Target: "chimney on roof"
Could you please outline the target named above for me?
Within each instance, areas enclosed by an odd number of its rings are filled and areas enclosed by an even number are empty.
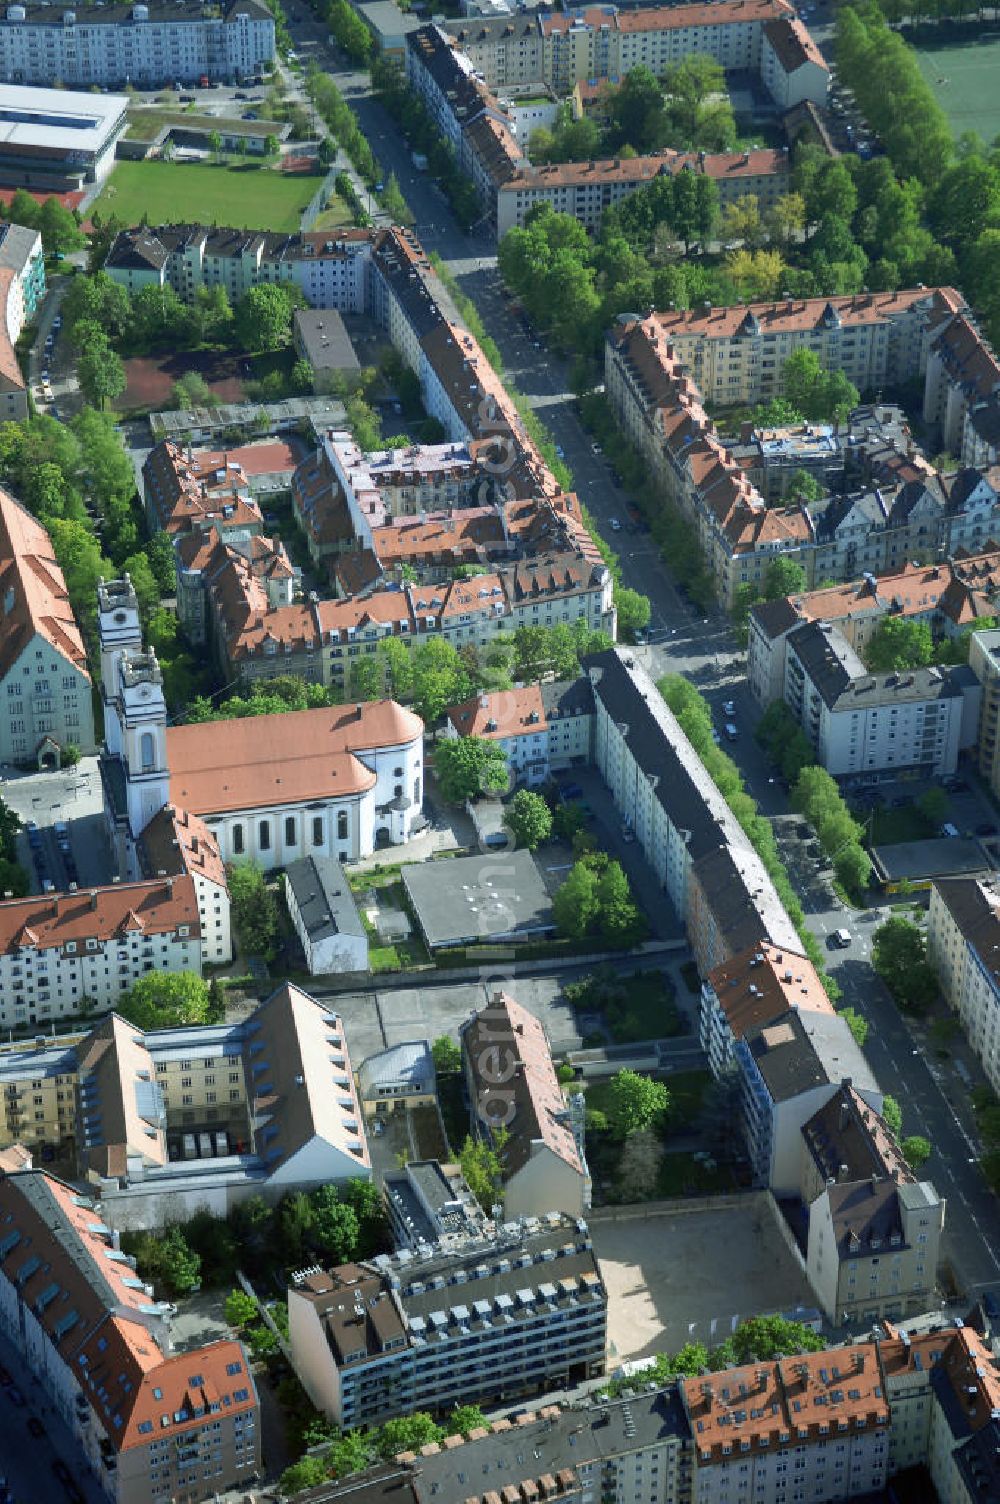
[[[847,1164],[842,1163],[839,1167],[838,1176],[838,1181],[842,1183],[846,1182],[849,1172],[849,1168]]]
[[[97,907],[97,889],[90,891],[90,907],[92,911],[95,911]]]
[[[849,1103],[843,1098],[840,1103],[839,1112],[839,1120],[838,1124],[840,1131],[846,1129],[849,1119],[850,1114]]]
[[[166,894],[168,898],[172,897],[173,889],[173,877],[166,877],[165,882]]]
[[[873,1197],[876,1193],[878,1177],[875,1173],[870,1178],[870,1190]]]

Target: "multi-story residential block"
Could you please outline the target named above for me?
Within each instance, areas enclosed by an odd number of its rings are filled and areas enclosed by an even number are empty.
[[[213,516],[204,530],[199,527],[175,538],[175,559],[177,616],[190,642],[197,647],[210,644],[218,651],[218,627],[228,614],[252,608],[262,613],[292,604],[300,576],[280,539],[256,532],[247,537],[228,532],[226,517]]]
[[[201,924],[193,877],[186,875],[119,884],[77,892],[45,894],[0,902],[0,1026],[10,1029],[44,1024],[94,1008],[105,1012],[148,971],[202,972]]]
[[[546,1217],[498,1226],[481,1236],[455,1237],[417,1253],[408,1250],[326,1272],[306,1271],[294,1278],[288,1293],[291,1361],[312,1402],[344,1429],[364,1422],[371,1424],[421,1408],[446,1412],[459,1403],[496,1403],[599,1376],[605,1364],[607,1296],[585,1223],[550,1212]]]
[[[919,668],[902,672],[871,673],[838,630],[825,621],[805,621],[786,635],[783,698],[815,750],[817,759],[834,777],[876,782],[881,774],[945,775],[954,773],[960,750],[974,745],[978,735],[981,692],[979,682],[969,666]]]
[[[756,428],[749,423],[743,425],[739,442],[727,442],[727,449],[745,470],[755,486],[771,505],[784,500],[792,477],[802,471],[816,478],[825,491],[839,489],[844,480],[849,439],[841,435],[834,425],[809,423],[773,428]]]
[[[0,487],[0,698],[7,708],[0,720],[0,761],[44,767],[59,766],[62,749],[71,744],[88,753],[95,749],[91,682],[82,638],[72,610],[64,579],[44,527]]]
[[[721,1080],[735,1070],[740,1122],[756,1181],[780,1196],[798,1195],[801,1179],[801,1133],[804,1123],[835,1094],[841,1080],[849,1076],[875,1112],[881,1111],[882,1094],[845,1021],[836,1014],[812,964],[797,951],[762,943],[750,946],[709,972],[701,994],[700,1037],[714,1075]]]
[[[1000,1089],[1000,976],[996,960],[1000,936],[1000,890],[992,880],[984,877],[940,879],[931,886],[927,928],[927,955],[936,969],[945,999],[958,1016],[966,1036],[994,1090]]]
[[[1000,631],[989,628],[973,632],[970,642],[969,665],[982,687],[982,700],[976,752],[979,771],[994,793],[1000,792],[1000,753],[998,749],[998,717],[1000,713]]]
[[[779,111],[787,111],[807,100],[818,106],[825,105],[829,91],[829,68],[820,49],[801,20],[797,18],[783,18],[763,23],[759,69],[761,80]]]
[[[625,649],[590,656],[584,664],[594,695],[593,760],[607,784],[625,826],[635,834],[638,845],[687,931],[702,976],[748,944],[767,939],[783,950],[798,951],[798,937],[767,872],[648,674]]]
[[[242,464],[224,453],[199,453],[197,459],[192,449],[169,440],[154,446],[143,464],[143,495],[150,529],[166,531],[172,538],[195,530],[206,531],[210,528],[227,541],[245,541],[263,529],[263,518]]]
[[[41,1171],[29,1170],[0,1179],[0,1209],[4,1230],[0,1246],[0,1327],[21,1355],[74,1445],[73,1474],[93,1481],[113,1504],[161,1504],[182,1497],[193,1502],[215,1498],[220,1490],[248,1488],[261,1468],[258,1398],[247,1355],[241,1343],[224,1339],[172,1355],[169,1322],[171,1307],[154,1300],[93,1203],[69,1185]]]
[[[809,1503],[853,1498],[882,1490],[888,1475],[890,1417],[877,1356],[870,1343],[855,1348],[826,1353],[812,1353],[681,1381],[680,1393],[694,1441],[691,1497],[695,1504],[724,1504],[740,1493],[759,1501],[785,1498],[787,1488]]]
[[[445,735],[451,739],[473,736],[496,742],[503,750],[512,784],[522,781],[530,788],[546,782],[550,772],[548,754],[548,727],[540,684],[534,683],[516,689],[481,693],[469,700],[446,710]]]
[[[945,1348],[943,1356],[933,1370],[931,1382],[934,1392],[927,1463],[939,1500],[967,1504],[994,1497],[1000,1480],[997,1451],[1000,1446],[1000,1367],[991,1344],[969,1324],[960,1324]]]
[[[931,1182],[916,1180],[879,1113],[847,1079],[802,1127],[803,1155],[799,1193],[808,1221],[805,1250],[807,1275],[826,1316],[833,1324],[897,1318],[925,1310],[933,1303],[945,1207]]]
[[[997,460],[997,399],[1000,394],[1000,363],[969,311],[961,309],[942,324],[928,352],[923,411],[924,421],[935,429],[943,446],[966,464],[994,464]]]
[[[27,386],[14,348],[24,326],[32,318],[45,292],[44,260],[40,235],[37,231],[12,223],[0,224],[0,420],[25,420],[28,415]],[[3,153],[0,147],[0,167],[3,161]]]
[[[868,573],[861,579],[753,606],[749,615],[747,679],[756,700],[765,706],[784,695],[787,644],[791,635],[804,622],[829,622],[857,654],[861,655],[882,621],[891,614],[933,626],[949,620],[946,614],[955,575],[947,564],[924,566],[907,565],[899,574],[876,576]]]
[[[229,894],[225,868],[216,838],[206,823],[197,816],[168,804],[163,807],[146,826],[134,848],[136,871],[127,875],[149,879],[190,877],[194,884],[201,934],[202,963],[206,966],[224,965],[232,959],[232,938]]]
[[[316,857],[310,855],[289,863],[285,871],[285,896],[290,918],[301,942],[310,976],[338,972],[363,972],[368,970],[368,938],[344,872],[339,862],[330,857]]]
[[[582,1094],[568,1100],[559,1082],[543,1026],[536,1017],[505,992],[496,992],[487,1006],[473,1015],[460,1030],[466,1088],[475,1130],[490,1140],[503,1129],[503,1205],[505,1218],[538,1217],[553,1209],[575,1219],[585,1214],[590,1204],[590,1178],[585,1156]]]
[[[278,233],[188,224],[124,229],[113,242],[104,265],[110,277],[132,293],[146,286],[169,286],[185,301],[191,302],[200,288],[223,286],[234,303],[256,284],[291,283],[300,288],[310,307],[329,307],[344,312],[364,312],[366,299],[366,279],[374,238],[368,230],[340,229],[333,238],[321,232]]]
[[[349,858],[371,853],[378,839],[395,844],[407,840],[420,814],[423,792],[423,724],[417,716],[390,701],[168,728],[161,674],[154,655],[141,652],[138,607],[128,580],[101,584],[98,591],[106,746],[101,759],[109,834],[121,870],[129,870],[132,848],[165,805],[174,804],[207,823],[225,862],[252,858],[268,870],[307,855]]]
[[[221,1217],[241,1199],[258,1194],[273,1202],[288,1191],[370,1175],[370,1163],[341,1019],[299,989],[285,983],[238,1023],[142,1032],[113,1012],[86,1035],[27,1050],[0,1051],[0,1082],[3,1092],[0,1146],[48,1147],[75,1164],[78,1177],[101,1195],[104,1219],[116,1228],[159,1227],[207,1208]]]
[[[256,0],[232,0],[209,13],[193,0],[176,0],[171,6],[140,3],[116,5],[103,10],[57,11],[45,4],[9,4],[0,25],[0,77],[8,84],[81,86],[84,90],[103,85],[158,87],[173,81],[192,83],[204,75],[215,81],[232,81],[253,76],[273,61],[275,48],[274,20],[266,5]]]
[[[710,178],[717,186],[722,208],[749,194],[757,197],[762,209],[770,208],[779,196],[789,191],[790,167],[787,151],[763,149],[745,152],[717,153],[668,152],[646,157],[620,158],[532,167],[525,158],[510,176],[504,169],[501,180],[494,184],[489,207],[498,238],[514,227],[523,227],[529,211],[541,204],[549,204],[558,212],[571,215],[596,234],[604,212],[658,177],[686,171]]]

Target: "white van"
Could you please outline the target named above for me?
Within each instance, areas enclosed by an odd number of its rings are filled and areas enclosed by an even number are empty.
[[[940,836],[946,838],[958,838],[960,833],[957,827],[952,822],[945,822],[940,829]]]
[[[849,931],[845,928],[839,928],[834,935],[834,939],[837,945],[842,948],[846,948],[850,946],[852,942],[852,937]]]

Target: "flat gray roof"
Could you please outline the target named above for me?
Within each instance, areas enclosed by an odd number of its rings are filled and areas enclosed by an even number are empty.
[[[876,872],[884,882],[915,881],[930,881],[937,877],[963,876],[992,870],[992,865],[986,852],[978,840],[971,838],[941,838],[898,843],[872,848],[872,856]]]
[[[359,371],[360,367],[351,339],[340,314],[334,309],[299,309],[294,314],[295,332],[305,352],[305,356],[316,372],[331,371]]]
[[[124,96],[96,94],[4,84],[0,101],[0,142],[7,147],[34,147],[88,155],[98,152],[120,122],[123,126],[128,102]]]
[[[410,903],[429,948],[503,939],[528,939],[554,930],[551,902],[535,862],[529,851],[503,851],[493,854],[427,862],[402,868],[401,878]]]

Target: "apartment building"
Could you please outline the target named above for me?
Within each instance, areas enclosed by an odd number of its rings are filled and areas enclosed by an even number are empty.
[[[508,993],[496,991],[485,1008],[478,1011],[460,1028],[465,1083],[475,1132],[491,1141],[498,1130],[503,1130],[503,1206],[505,1219],[512,1222],[522,1217],[540,1217],[553,1210],[575,1219],[585,1215],[590,1205],[590,1178],[585,1156],[582,1094],[564,1097],[542,1023]]]
[[[787,16],[776,20],[765,22],[762,29],[760,61],[760,77],[778,110],[783,112],[808,101],[819,107],[826,104],[830,84],[829,69],[821,51],[800,18]]]
[[[594,693],[593,761],[605,780],[625,827],[634,832],[638,845],[678,917],[684,922],[702,976],[748,944],[767,939],[783,950],[797,951],[799,943],[794,928],[763,865],[645,670],[623,648],[587,657],[584,667]]]
[[[37,895],[0,902],[0,1026],[7,1029],[41,1025],[94,1008],[105,1012],[146,973],[155,970],[202,973],[201,925],[193,878],[182,876],[119,884],[76,892]]]
[[[759,149],[743,152],[721,153],[688,153],[668,151],[647,157],[619,158],[532,167],[526,159],[494,186],[490,209],[498,238],[514,227],[523,227],[529,212],[541,203],[577,219],[593,234],[599,230],[603,213],[658,177],[686,171],[714,180],[719,192],[719,202],[722,208],[749,194],[757,197],[763,211],[790,189],[790,164],[786,150]]]
[[[815,751],[818,762],[837,778],[874,782],[883,774],[895,778],[902,774],[942,776],[955,773],[959,752],[976,744],[982,696],[979,682],[969,666],[920,668],[892,673],[870,673],[846,639],[827,621],[807,621],[793,628],[786,637],[783,697]]]
[[[698,1504],[724,1504],[739,1494],[759,1500],[789,1496],[813,1502],[847,1499],[881,1491],[888,1477],[889,1417],[877,1356],[869,1343],[856,1348],[805,1354],[774,1363],[751,1365],[681,1382],[679,1388],[690,1430],[694,1436],[691,1498]]]
[[[42,1171],[29,1170],[0,1179],[0,1209],[5,1232],[0,1247],[0,1326],[22,1355],[44,1395],[66,1429],[75,1449],[70,1461],[74,1475],[97,1485],[114,1504],[162,1504],[180,1497],[196,1502],[217,1497],[220,1490],[249,1488],[262,1466],[258,1398],[247,1355],[240,1342],[223,1339],[172,1355],[169,1322],[171,1307],[154,1301],[151,1288],[136,1277],[133,1261],[120,1252],[117,1238],[102,1221],[99,1208],[71,1186]]]
[[[91,682],[84,645],[70,602],[64,579],[45,528],[6,491],[0,488],[0,700],[7,708],[0,720],[0,762],[57,768],[63,748],[71,744],[88,753],[95,749]]]
[[[835,1325],[911,1315],[933,1306],[945,1206],[931,1182],[914,1177],[879,1113],[847,1079],[801,1128],[803,1152],[799,1194],[808,1222],[805,1247],[807,1275],[828,1320]]]
[[[931,345],[928,354],[923,409],[924,421],[935,429],[943,446],[966,464],[995,464],[1000,456],[997,451],[997,421],[1000,392],[1000,363],[969,311],[962,308],[943,323]]]
[[[470,736],[496,742],[504,753],[512,786],[522,780],[527,787],[536,787],[547,781],[550,772],[548,760],[548,728],[540,685],[536,683],[510,690],[483,692],[467,701],[449,708],[445,713],[445,735],[452,741]]]
[[[75,1164],[76,1172],[101,1199],[104,1219],[115,1228],[160,1227],[206,1209],[222,1217],[240,1200],[255,1194],[274,1202],[287,1191],[371,1175],[370,1161],[340,1017],[291,984],[283,984],[237,1024],[191,1026],[143,1032],[113,1012],[86,1034],[29,1049],[0,1050],[1,1146],[49,1147]]]
[[[22,421],[28,417],[27,387],[16,353],[16,343],[25,325],[33,316],[45,292],[44,260],[40,235],[37,231],[12,223],[0,224],[0,420]]]
[[[254,76],[273,61],[275,49],[274,19],[261,0],[231,0],[209,14],[194,0],[176,0],[171,6],[142,3],[111,5],[101,10],[61,11],[44,4],[8,4],[0,24],[0,77],[8,84],[80,86],[83,90],[106,85],[156,87],[175,81],[194,84],[204,75],[215,81],[229,82]]]
[[[553,1213],[496,1227],[488,1236],[456,1237],[417,1253],[409,1250],[329,1271],[310,1270],[294,1276],[288,1295],[291,1362],[311,1401],[342,1428],[378,1422],[420,1408],[443,1413],[460,1403],[495,1404],[600,1376],[605,1364],[607,1296],[585,1223]]]
[[[173,538],[194,531],[213,530],[217,536],[228,541],[245,541],[264,528],[259,506],[251,492],[249,479],[239,459],[222,452],[196,452],[190,447],[166,439],[151,450],[143,464],[142,486],[148,524],[152,531],[166,531]]]
[[[994,793],[1000,792],[1000,757],[997,746],[998,715],[1000,711],[1000,630],[986,628],[972,633],[970,643],[969,666],[981,686],[982,697],[976,756],[979,771]]]
[[[960,1504],[993,1497],[999,1482],[997,1448],[1000,1442],[1000,1368],[991,1344],[967,1322],[959,1325],[932,1374],[933,1400],[927,1464],[940,1500]]]
[[[152,879],[189,877],[193,881],[200,925],[202,961],[205,966],[225,965],[233,958],[230,902],[226,872],[217,840],[206,822],[186,810],[167,804],[147,824],[134,848],[135,870],[127,873],[129,877]]]
[[[150,227],[141,226],[121,231],[112,243],[104,265],[109,277],[133,293],[147,286],[169,286],[185,301],[191,302],[202,287],[223,286],[234,304],[256,284],[291,283],[300,289],[310,307],[336,309],[342,312],[364,312],[367,274],[373,242],[371,231],[342,228],[333,236],[319,232],[297,232],[286,234],[183,223]]]
[[[990,878],[939,879],[931,886],[927,928],[927,954],[937,973],[944,996],[960,1020],[965,1035],[994,1090],[1000,1089],[1000,974],[996,964],[997,946],[1000,942],[1000,891]]]
[[[946,614],[955,574],[948,564],[923,565],[909,564],[899,573],[877,576],[868,573],[858,580],[755,605],[749,613],[747,680],[755,697],[764,707],[783,696],[787,645],[790,636],[803,622],[828,622],[858,655],[862,655],[882,621],[891,615],[933,626],[949,622]]]
[[[199,527],[174,539],[177,616],[190,642],[196,646],[214,645],[219,621],[231,610],[253,608],[261,612],[292,605],[300,577],[280,538],[257,533],[244,537],[226,531],[226,519],[214,515],[203,530]]]

